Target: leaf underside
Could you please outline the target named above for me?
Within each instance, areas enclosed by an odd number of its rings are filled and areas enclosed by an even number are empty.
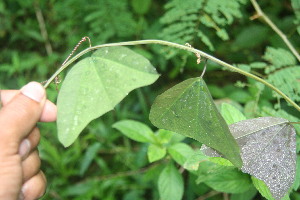
[[[203,79],[199,78],[192,78],[178,84],[157,97],[152,106],[150,113],[150,120],[157,128],[165,129],[179,133],[185,136],[193,138],[221,152],[235,165],[240,168],[242,165],[239,148],[236,142],[230,132],[226,123],[218,111]]]
[[[243,162],[243,167],[240,169],[245,173],[247,173],[265,182],[271,193],[275,199],[281,199],[288,191],[294,181],[296,169],[296,135],[294,127],[288,123],[286,119],[271,117],[262,117],[260,118],[246,120],[230,125],[229,128],[232,134],[236,139],[241,149],[241,154]],[[223,156],[214,150],[203,145],[202,150],[208,156],[219,157]]]
[[[96,51],[89,57],[82,60],[73,67],[68,73],[64,81],[58,96],[57,104],[58,108],[57,124],[58,130],[58,137],[60,141],[65,147],[72,144],[87,124],[94,119],[99,117],[114,108],[128,93],[134,89],[151,84],[156,81],[159,76],[154,68],[147,59],[127,48],[123,47],[106,47]]]

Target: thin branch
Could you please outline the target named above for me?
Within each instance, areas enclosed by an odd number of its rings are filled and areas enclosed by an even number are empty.
[[[46,51],[48,56],[52,54],[53,50],[52,49],[51,43],[50,43],[47,31],[45,24],[45,21],[41,10],[39,6],[39,1],[36,1],[34,4],[35,12],[41,33],[42,36],[44,40]]]
[[[184,167],[180,167],[179,169],[179,173],[182,174],[184,173],[185,169]]]
[[[287,122],[290,124],[300,124],[300,122]]]
[[[273,30],[274,31],[279,35],[291,51],[298,60],[300,63],[300,56],[296,49],[294,47],[287,38],[287,36],[276,26],[262,10],[256,0],[250,0],[257,13],[253,19],[256,18],[261,17]]]
[[[233,71],[241,74],[260,82],[268,87],[277,93],[281,96],[289,103],[299,111],[300,111],[300,107],[293,101],[281,91],[274,86],[263,79],[255,75],[242,70],[221,60],[195,48],[191,48],[187,46],[171,42],[160,40],[141,40],[137,41],[132,41],[116,43],[104,44],[91,47],[88,48],[82,51],[69,60],[65,65],[61,66],[48,80],[43,87],[47,88],[52,81],[66,68],[72,63],[80,57],[85,54],[91,51],[101,48],[105,47],[120,46],[138,45],[145,44],[155,44],[164,45],[184,50],[195,53],[199,53],[202,56],[212,61]]]

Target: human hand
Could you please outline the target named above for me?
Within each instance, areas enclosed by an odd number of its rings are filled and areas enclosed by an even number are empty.
[[[0,199],[10,200],[23,199],[30,200],[39,198],[44,194],[46,187],[46,179],[43,173],[40,169],[41,162],[38,154],[37,147],[40,137],[40,133],[35,124],[39,121],[48,122],[56,120],[56,106],[46,99],[46,94],[43,86],[35,82],[31,82],[23,87],[21,90],[2,90],[0,96],[2,101],[3,107],[0,111]]]

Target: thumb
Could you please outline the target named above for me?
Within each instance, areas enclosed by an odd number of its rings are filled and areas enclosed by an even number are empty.
[[[1,126],[0,135],[0,143],[4,144],[19,144],[23,138],[27,136],[35,126],[41,115],[46,99],[46,94],[45,90],[42,85],[36,82],[31,82],[21,88],[20,92],[6,105],[1,109],[0,114],[0,128]]]

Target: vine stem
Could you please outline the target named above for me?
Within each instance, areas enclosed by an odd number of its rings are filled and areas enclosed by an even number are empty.
[[[300,122],[289,122],[289,124],[300,124]]]
[[[160,40],[140,40],[136,41],[132,41],[115,43],[104,44],[90,47],[82,51],[69,60],[69,61],[60,67],[47,81],[44,86],[46,89],[52,81],[65,69],[72,63],[84,54],[97,49],[105,47],[120,46],[140,45],[147,44],[155,44],[164,45],[184,50],[195,53],[196,54],[197,53],[206,58],[210,60],[235,72],[242,74],[259,82],[260,82],[270,88],[281,96],[289,103],[299,111],[300,111],[300,107],[298,105],[282,92],[274,86],[266,81],[255,75],[242,70],[221,60],[197,49],[183,45],[171,42]]]
[[[256,0],[250,0],[253,6],[257,13],[258,14],[254,17],[262,17],[262,18],[273,30],[274,31],[279,35],[291,51],[298,60],[300,63],[300,56],[296,49],[294,47],[287,38],[287,36],[271,21],[268,16],[264,13],[259,5]]]

